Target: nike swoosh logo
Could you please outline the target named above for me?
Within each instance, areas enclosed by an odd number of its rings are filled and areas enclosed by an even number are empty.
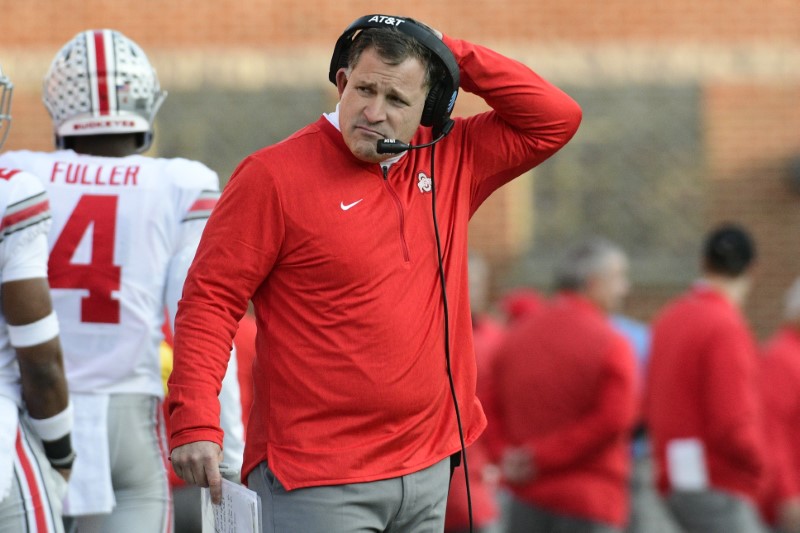
[[[360,199],[352,203],[346,205],[342,202],[340,202],[340,208],[344,211],[346,211],[350,209],[362,201],[364,199]]]

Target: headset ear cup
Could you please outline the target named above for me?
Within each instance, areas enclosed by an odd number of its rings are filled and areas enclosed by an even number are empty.
[[[341,47],[337,54],[337,62],[333,70],[332,75],[335,81],[336,74],[339,70],[343,68],[347,68],[348,58],[350,47],[352,43],[348,40],[343,42]]]
[[[424,105],[421,121],[421,125],[426,126],[433,126],[441,122],[443,122],[441,114],[442,107],[443,83],[437,83],[430,89]]]
[[[345,33],[337,40],[332,57],[329,72],[329,80],[335,85],[337,84],[336,79],[337,72],[342,68],[346,68],[351,43],[351,33]]]

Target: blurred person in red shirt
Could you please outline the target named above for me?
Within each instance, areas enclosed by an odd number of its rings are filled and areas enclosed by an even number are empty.
[[[768,481],[762,501],[762,512],[765,519],[783,533],[800,533],[800,424],[800,326],[800,278],[798,278],[786,293],[783,325],[763,347],[761,363],[761,386],[767,435],[770,448],[768,459]]]
[[[702,278],[686,293],[670,303],[658,314],[652,329],[652,348],[646,392],[646,414],[656,461],[657,485],[678,522],[688,533],[757,533],[763,529],[754,506],[764,466],[764,448],[757,383],[757,356],[755,343],[740,310],[750,289],[752,268],[756,255],[754,242],[747,231],[738,225],[725,224],[711,232],[706,238],[703,251]]]
[[[493,360],[491,376],[493,394],[485,402],[490,423],[486,437],[493,456],[499,457],[503,481],[511,493],[504,522],[509,533],[536,531],[582,533],[621,532],[628,517],[629,440],[636,414],[636,365],[630,344],[612,328],[608,315],[620,306],[628,290],[627,259],[620,247],[604,239],[595,238],[571,249],[556,269],[557,295],[548,303],[510,327]]]

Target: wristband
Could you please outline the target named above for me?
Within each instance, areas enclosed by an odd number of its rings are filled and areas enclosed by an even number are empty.
[[[76,458],[76,455],[74,451],[72,451],[69,456],[65,458],[60,460],[56,460],[48,458],[50,463],[53,468],[65,470],[71,469],[73,465]]]
[[[41,344],[52,339],[58,335],[59,331],[59,326],[57,318],[53,311],[49,315],[35,322],[23,325],[8,325],[10,344],[16,348],[25,348]]]
[[[73,426],[73,408],[70,401],[66,408],[59,413],[51,417],[44,419],[36,419],[30,418],[30,423],[32,428],[43,441],[55,441],[69,434]]]
[[[43,441],[43,445],[46,457],[52,466],[56,468],[65,469],[71,468],[76,456],[71,444],[71,436],[68,434],[54,441]]]

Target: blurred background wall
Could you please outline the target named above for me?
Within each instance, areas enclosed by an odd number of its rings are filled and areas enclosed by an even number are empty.
[[[326,78],[332,45],[342,30],[358,16],[375,12],[413,16],[450,35],[487,45],[523,62],[570,93],[584,108],[583,125],[573,141],[551,160],[495,194],[471,222],[471,246],[486,256],[493,268],[493,294],[524,284],[548,291],[552,265],[566,245],[590,234],[603,234],[621,243],[631,255],[634,287],[627,312],[647,321],[661,304],[687,286],[698,274],[697,256],[703,232],[718,221],[735,220],[751,228],[761,249],[757,284],[746,311],[761,338],[779,322],[782,292],[800,271],[800,4],[797,0],[602,0],[457,0],[386,2],[363,1],[177,0],[0,0],[0,64],[16,85],[13,107],[14,126],[6,148],[51,149],[51,122],[40,101],[41,81],[55,52],[80,30],[106,27],[120,30],[145,48],[169,95],[158,117],[156,143],[149,155],[182,156],[201,160],[216,170],[224,184],[240,159],[260,147],[277,141],[336,106],[336,91]],[[482,101],[461,92],[455,114],[471,114],[484,109]]]

